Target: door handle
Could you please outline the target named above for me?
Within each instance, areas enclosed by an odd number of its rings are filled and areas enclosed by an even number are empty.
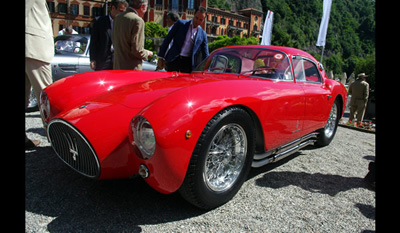
[[[73,64],[58,64],[59,68],[64,71],[68,72],[72,72],[77,71],[77,65]]]

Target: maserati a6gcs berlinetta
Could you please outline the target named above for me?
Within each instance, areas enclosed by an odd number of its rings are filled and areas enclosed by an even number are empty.
[[[347,91],[341,83],[327,78],[322,65],[309,54],[301,50],[287,47],[254,45],[225,47],[214,51],[191,73],[119,70],[91,72],[69,76],[54,83],[43,90],[40,99],[40,110],[47,132],[48,139],[57,155],[70,167],[85,176],[96,179],[120,179],[139,175],[154,189],[165,194],[178,191],[189,202],[201,208],[208,209],[217,207],[229,201],[240,189],[251,167],[259,167],[288,156],[308,145],[327,146],[332,140],[346,105]]]

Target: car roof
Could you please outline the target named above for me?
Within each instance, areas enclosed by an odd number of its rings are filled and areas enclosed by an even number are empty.
[[[316,62],[318,62],[313,56],[306,52],[302,50],[296,48],[281,46],[275,46],[269,45],[271,46],[261,45],[233,45],[235,46],[231,46],[223,47],[224,48],[236,48],[241,47],[258,48],[271,49],[280,51],[292,56],[300,56],[308,58]]]

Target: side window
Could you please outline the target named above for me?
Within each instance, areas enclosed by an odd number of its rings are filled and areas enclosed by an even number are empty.
[[[306,60],[304,60],[304,64],[305,76],[306,82],[316,83],[320,83],[321,81],[321,77],[316,66],[313,62]]]
[[[295,78],[296,82],[305,82],[305,77],[303,63],[303,59],[300,57],[293,57],[292,62],[293,60],[293,65]]]
[[[294,69],[295,77],[296,82],[320,83],[322,80],[317,68],[315,64],[312,62],[306,59],[299,57],[295,56],[297,57],[293,57],[292,62],[293,60],[293,65]]]

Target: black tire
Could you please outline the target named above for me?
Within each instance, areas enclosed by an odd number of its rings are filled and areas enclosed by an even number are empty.
[[[183,183],[179,190],[182,197],[192,204],[203,209],[211,209],[219,206],[229,201],[238,191],[244,182],[250,170],[255,148],[255,132],[253,122],[249,114],[243,109],[236,107],[232,107],[223,110],[213,117],[206,126],[201,135],[196,145]],[[217,142],[225,145],[225,148],[236,148],[234,149],[223,149]],[[226,172],[231,170],[228,167],[237,172]],[[237,139],[234,144],[228,144]],[[225,178],[232,175],[233,177]],[[224,176],[220,176],[222,172]],[[224,177],[224,179],[219,178]]]
[[[317,146],[321,147],[329,145],[333,139],[336,133],[341,114],[341,106],[340,102],[337,98],[332,105],[328,121],[324,128],[320,129],[316,144]]]

